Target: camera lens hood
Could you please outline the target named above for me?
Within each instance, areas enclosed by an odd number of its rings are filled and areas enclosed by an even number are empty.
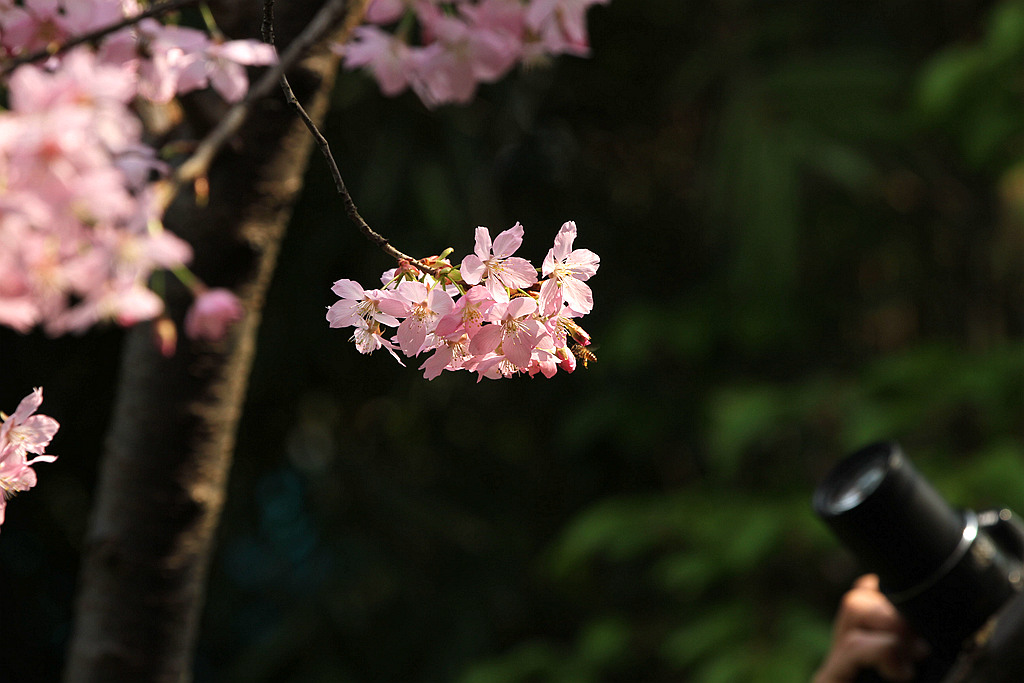
[[[859,450],[837,464],[816,491],[813,500],[815,510],[845,545],[868,567],[883,579],[886,590],[897,593],[913,589],[942,566],[961,544],[963,538],[964,520],[915,469],[896,443],[884,441]]]

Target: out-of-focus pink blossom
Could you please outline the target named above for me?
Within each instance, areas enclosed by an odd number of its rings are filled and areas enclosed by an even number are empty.
[[[243,318],[244,308],[235,294],[229,290],[221,288],[215,288],[204,291],[197,296],[186,314],[184,325],[185,333],[190,339],[217,342],[225,338],[231,326]]]
[[[540,36],[544,51],[550,54],[560,54],[565,53],[580,56],[588,55],[590,50],[586,20],[586,12],[592,5],[606,4],[611,0],[531,0],[525,16],[526,23],[535,34]]]
[[[366,13],[365,20],[371,23],[384,25],[393,23],[399,20],[409,9],[410,2],[407,0],[370,0]]]
[[[345,65],[352,69],[364,67],[375,77],[383,93],[388,96],[397,95],[406,89],[415,73],[418,62],[418,57],[405,41],[375,26],[362,26],[355,29],[352,40],[342,46],[336,46],[336,51],[343,55]]]
[[[208,45],[202,55],[185,68],[183,76],[191,88],[203,88],[208,84],[228,102],[237,102],[243,98],[248,88],[249,82],[245,66],[265,66],[277,62],[277,55],[273,46],[254,40],[234,40],[221,43],[213,42]]]
[[[347,68],[364,68],[374,76],[386,96],[398,95],[410,85],[428,107],[451,103],[465,103],[473,97],[479,84],[498,80],[520,63],[533,66],[559,54],[583,56],[590,52],[585,19],[586,12],[593,4],[605,4],[609,0],[460,0],[448,3],[431,0],[374,0],[368,8],[367,19],[372,25],[358,28],[348,43],[334,48],[344,55]],[[381,27],[397,22],[399,26],[391,32]],[[413,32],[409,30],[413,16],[418,24]]]
[[[462,5],[460,15],[454,16],[442,12],[435,6],[426,4],[419,13],[424,32],[433,37],[433,42],[415,53],[414,74],[410,80],[423,101],[429,104],[454,103],[466,103],[474,96],[478,82],[493,82],[509,71],[516,62],[521,52],[521,26],[507,23],[504,18],[468,5]],[[502,23],[490,24],[497,17]]]
[[[181,240],[160,228],[148,186],[148,170],[159,167],[154,150],[141,142],[142,124],[128,107],[136,92],[133,74],[96,58],[93,52],[80,46],[46,68],[23,65],[8,79],[10,110],[0,113],[0,171],[5,181],[0,200],[0,323],[25,331],[41,323],[51,335],[83,330],[105,319],[127,324],[156,316],[164,309],[161,299],[146,287],[153,270],[178,267],[191,258],[191,249]]]

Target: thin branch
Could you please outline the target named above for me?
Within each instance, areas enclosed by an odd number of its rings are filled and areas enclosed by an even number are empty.
[[[0,78],[5,77],[18,67],[25,64],[46,59],[54,55],[62,53],[76,46],[98,40],[107,35],[138,23],[145,19],[183,8],[197,3],[201,0],[166,0],[141,13],[87,33],[71,37],[62,42],[55,42],[42,49],[11,58],[0,67]]]
[[[300,118],[314,139],[328,165],[337,190],[342,199],[347,215],[363,235],[390,256],[400,262],[407,262],[421,271],[440,279],[440,270],[402,252],[390,244],[387,238],[374,231],[360,214],[347,188],[330,148],[329,143],[309,116],[295,95],[286,76],[281,74],[280,84],[288,103]],[[352,30],[361,22],[369,0],[354,0],[351,8],[342,27],[338,41],[343,43]],[[262,28],[263,41],[274,45],[273,15],[274,0],[264,0],[264,12]]]
[[[159,201],[160,208],[166,209],[182,187],[199,179],[205,175],[217,153],[237,132],[247,117],[253,103],[266,96],[275,88],[285,72],[301,59],[311,47],[331,32],[343,18],[346,0],[329,0],[318,12],[313,19],[291,43],[275,65],[267,70],[241,101],[232,106],[218,124],[199,144],[193,153],[176,171],[163,187]]]

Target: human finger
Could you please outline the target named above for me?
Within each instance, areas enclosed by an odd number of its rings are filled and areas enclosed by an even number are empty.
[[[891,632],[856,629],[845,633],[838,640],[814,679],[814,683],[853,683],[862,669],[874,669],[888,680],[901,682],[911,680],[915,673],[915,662],[904,641],[898,634]]]

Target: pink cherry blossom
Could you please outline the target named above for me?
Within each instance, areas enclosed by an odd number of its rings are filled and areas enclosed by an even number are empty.
[[[424,377],[429,380],[433,379],[440,375],[442,371],[447,370],[453,371],[465,368],[474,359],[469,350],[470,336],[460,331],[454,331],[445,336],[439,335],[435,330],[435,338],[437,342],[434,352],[420,367],[424,372]]]
[[[482,327],[471,340],[470,351],[476,355],[495,353],[507,360],[517,368],[523,370],[529,366],[532,353],[536,343],[543,333],[542,325],[532,316],[537,310],[537,303],[532,297],[519,297],[505,303],[499,302],[494,305],[487,318],[495,324]]]
[[[550,54],[566,53],[581,56],[589,55],[589,41],[585,18],[587,10],[592,6],[598,4],[607,4],[610,0],[532,0],[526,12],[525,21],[532,31],[540,36],[544,51]]]
[[[337,280],[331,290],[342,298],[328,309],[327,319],[332,327],[355,327],[354,340],[360,353],[369,353],[384,345],[396,357],[394,345],[382,336],[380,323],[386,315],[388,323],[399,326],[395,339],[404,354],[410,356],[433,351],[420,366],[426,380],[434,379],[445,371],[465,370],[477,373],[478,379],[511,377],[519,374],[553,376],[560,370],[571,372],[577,367],[573,348],[590,344],[590,336],[573,320],[584,314],[562,301],[561,290],[576,287],[573,283],[596,272],[598,257],[587,250],[572,250],[576,223],[564,223],[548,258],[548,279],[555,302],[550,313],[541,307],[541,288],[535,287],[536,271],[528,261],[510,256],[521,246],[523,231],[520,223],[498,235],[492,244],[487,228],[476,229],[476,253],[463,259],[461,271],[432,274],[422,272],[407,261],[381,275],[382,288],[369,293],[353,280]],[[451,269],[447,250],[442,256],[422,259],[436,268]],[[505,299],[497,302],[488,284],[495,284]]]
[[[417,58],[416,54],[405,41],[375,26],[362,26],[355,29],[352,40],[344,45],[335,47],[335,51],[343,54],[346,68],[365,67],[377,80],[382,93],[388,96],[397,95],[406,89],[416,68]]]
[[[446,315],[438,321],[435,332],[439,335],[447,337],[457,333],[464,333],[472,337],[484,323],[485,317],[496,302],[487,289],[482,286],[475,286],[469,288],[464,295],[459,298],[451,312]]]
[[[234,40],[221,43],[213,42],[204,50],[201,58],[196,60],[186,67],[183,73],[183,79],[187,79],[190,85],[195,84],[199,87],[205,87],[206,82],[228,102],[237,102],[243,98],[248,88],[249,82],[245,66],[263,66],[273,64],[278,60],[274,47],[256,40]]]
[[[167,103],[177,94],[205,87],[207,83],[202,67],[196,64],[202,59],[202,55],[211,43],[210,37],[202,31],[186,27],[167,26],[149,18],[138,23],[136,29],[145,46],[145,58],[138,56],[130,57],[137,66],[140,94],[153,102]],[[121,33],[121,40],[128,39],[128,44],[112,42],[108,53],[124,58],[138,50],[139,39],[132,33]]]
[[[591,288],[583,282],[596,273],[600,263],[599,257],[592,251],[585,249],[571,249],[578,232],[574,221],[567,221],[561,228],[555,239],[554,247],[547,254],[542,265],[542,274],[546,279],[541,283],[540,296],[540,305],[545,314],[551,315],[565,303],[579,315],[588,314],[593,309],[593,298]]]
[[[22,400],[13,414],[7,417],[0,413],[3,423],[0,427],[0,498],[0,525],[4,521],[7,501],[17,493],[34,487],[37,481],[36,473],[30,467],[37,462],[53,462],[57,456],[43,454],[59,427],[57,421],[45,415],[33,415],[42,403],[42,388],[37,388]],[[37,457],[29,459],[27,454],[32,454]]]
[[[371,319],[361,319],[356,322],[352,340],[360,353],[368,354],[382,347],[386,348],[399,363],[404,366],[403,362],[396,352],[394,344],[382,336],[382,330],[379,324]]]
[[[6,245],[0,260],[0,322],[23,331],[41,323],[51,335],[83,330],[105,319],[129,324],[158,315],[163,310],[162,300],[145,285],[155,269],[179,267],[191,257],[191,250],[182,240],[159,228],[159,218],[152,207],[153,194],[148,185],[148,171],[159,167],[154,150],[142,143],[142,124],[128,107],[136,92],[132,74],[97,59],[93,52],[81,46],[43,68],[27,64],[16,70],[8,81],[11,110],[0,113],[0,169],[4,178],[4,191],[0,196],[0,243]]]
[[[444,103],[464,103],[473,98],[478,82],[493,82],[509,71],[518,59],[522,49],[521,22],[517,25],[506,16],[487,9],[495,3],[491,2],[479,6],[461,5],[459,16],[444,13],[439,7],[429,4],[420,4],[418,13],[423,30],[434,41],[415,54],[415,75],[410,79],[417,92],[428,106]]]
[[[345,67],[364,68],[374,76],[385,95],[397,95],[411,86],[429,108],[448,103],[465,103],[473,97],[479,84],[497,80],[521,63],[531,66],[543,63],[556,54],[587,55],[590,49],[585,20],[586,11],[594,4],[606,4],[609,0],[458,0],[454,2],[435,0],[374,0],[367,10],[367,21],[372,25],[359,27],[347,44],[335,46],[334,51],[345,55]],[[382,27],[397,23],[397,27],[387,30]]]
[[[198,295],[186,314],[184,325],[186,334],[190,339],[217,342],[225,338],[230,327],[242,319],[244,312],[242,304],[236,295],[228,289],[215,288],[204,291]]]
[[[360,320],[375,321],[396,328],[399,324],[398,319],[381,311],[380,304],[385,294],[380,290],[365,290],[354,280],[342,279],[335,282],[331,291],[342,298],[328,309],[327,320],[332,328],[355,326]]]
[[[64,39],[73,33],[73,26],[66,20],[64,3],[54,0],[25,0],[22,7],[6,7],[0,13],[0,33],[4,46],[14,53],[28,52],[45,48],[50,44]]]
[[[399,324],[396,336],[402,351],[406,356],[416,355],[423,351],[428,334],[432,333],[439,319],[453,309],[454,302],[451,296],[441,287],[429,287],[422,282],[410,281],[401,281],[390,297],[382,299],[380,306],[384,313],[405,319]]]
[[[508,289],[514,290],[528,287],[537,282],[536,270],[526,259],[510,256],[521,246],[524,230],[521,224],[517,222],[514,227],[500,233],[492,244],[489,230],[485,227],[477,227],[475,235],[475,253],[464,258],[461,267],[462,278],[469,284],[474,285],[482,282],[496,302],[508,302],[510,298]]]
[[[50,417],[34,414],[41,404],[43,399],[42,388],[36,388],[32,393],[22,399],[16,409],[0,426],[0,447],[17,449],[34,454],[42,454],[59,428],[57,421]]]

